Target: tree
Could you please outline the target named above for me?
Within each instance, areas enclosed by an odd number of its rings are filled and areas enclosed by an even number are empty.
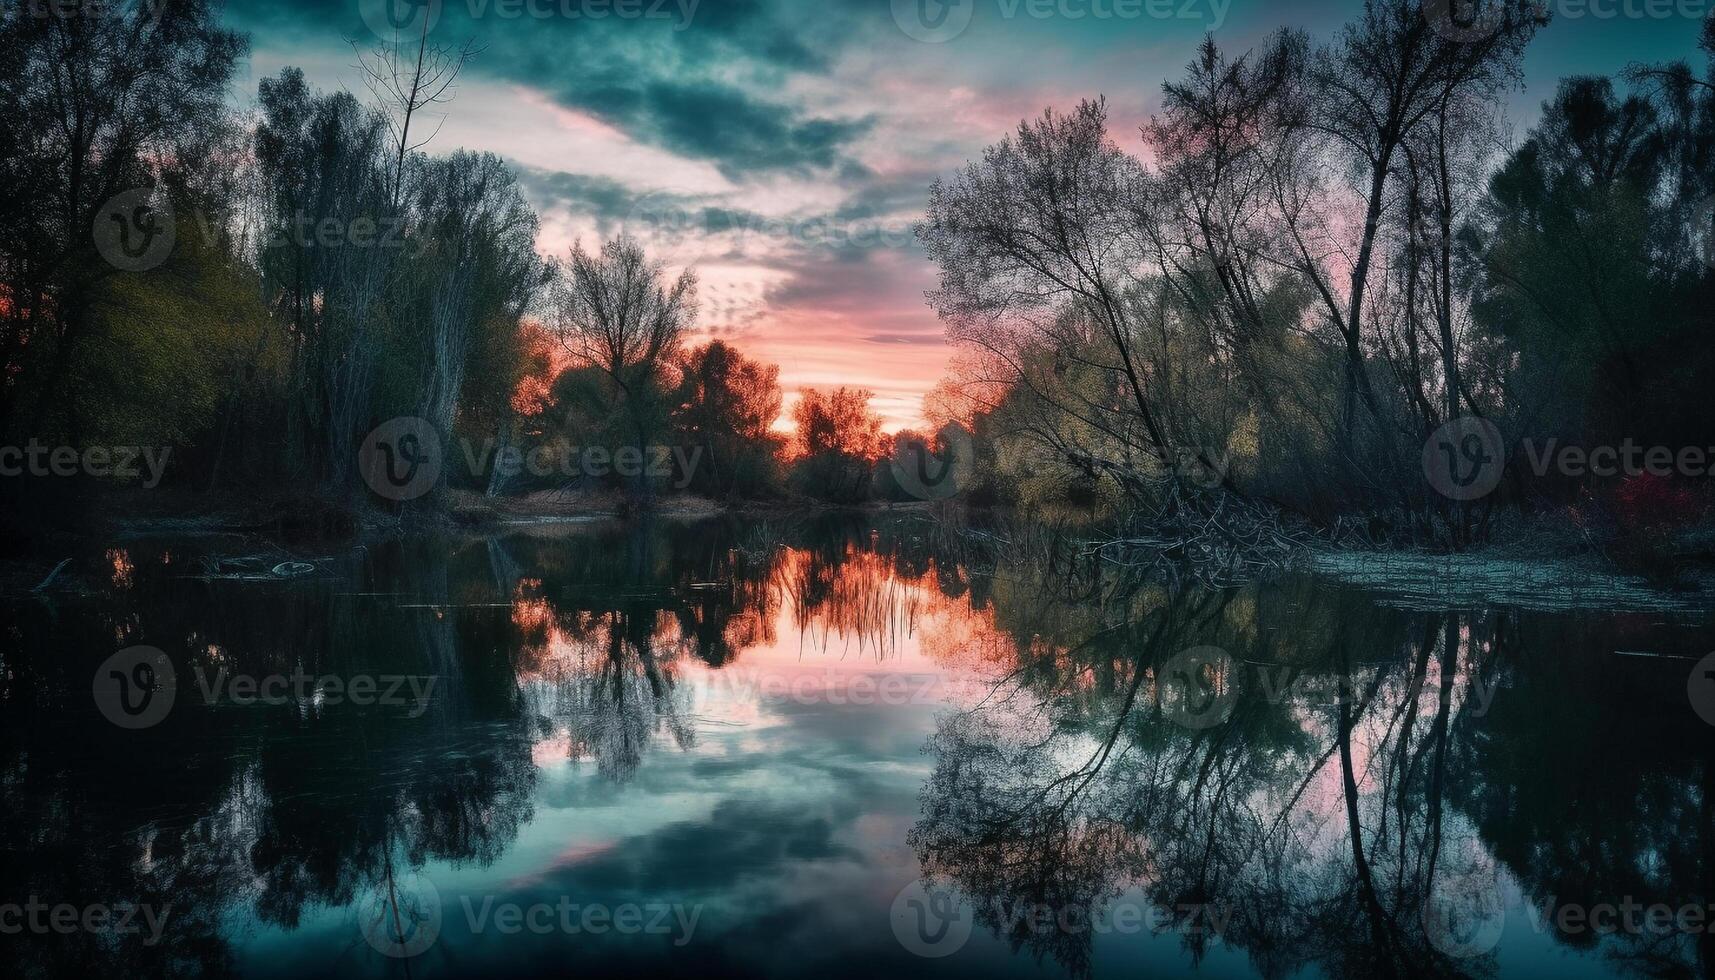
[[[355,454],[363,433],[373,423],[374,393],[385,333],[382,314],[399,248],[357,247],[343,236],[358,228],[373,229],[376,239],[398,241],[399,225],[390,212],[385,168],[386,127],[382,119],[347,93],[321,95],[311,91],[299,69],[287,69],[258,86],[262,117],[254,139],[264,201],[263,239],[258,260],[265,300],[282,318],[292,356],[288,418],[293,469],[336,487],[355,487]],[[337,237],[324,236],[323,229],[336,229]]]
[[[247,42],[219,26],[216,5],[208,0],[189,0],[167,4],[71,0],[46,15],[33,5],[7,4],[0,14],[0,158],[0,431],[12,427],[20,389],[33,390],[32,426],[45,425],[97,316],[90,304],[97,284],[119,274],[96,253],[93,233],[101,207],[121,192],[152,186],[183,204],[195,173],[210,166],[209,147],[222,135],[225,87]],[[60,414],[59,426],[76,428],[78,419]]]
[[[624,236],[605,242],[598,253],[591,253],[576,244],[552,294],[551,329],[575,365],[592,367],[603,373],[613,389],[613,411],[625,413],[640,451],[663,424],[657,392],[662,373],[696,318],[696,275],[687,269],[669,284],[663,263],[649,260],[639,242]]]
[[[1700,447],[1710,417],[1702,392],[1715,377],[1715,359],[1704,341],[1715,299],[1715,277],[1686,239],[1696,202],[1682,202],[1676,188],[1715,182],[1715,166],[1706,163],[1684,172],[1674,162],[1683,157],[1675,129],[1644,95],[1618,93],[1605,77],[1564,80],[1537,127],[1492,178],[1480,212],[1467,228],[1478,269],[1472,304],[1479,335],[1493,348],[1482,367],[1510,429],[1543,440],[1613,445],[1629,438],[1644,444]]]
[[[699,491],[716,497],[755,497],[775,490],[776,460],[786,441],[771,428],[780,415],[783,397],[778,381],[779,367],[750,359],[722,340],[713,340],[686,353],[680,361],[680,381],[674,396],[673,420],[679,438],[688,445],[705,447],[700,466],[690,484]]]
[[[391,165],[391,202],[395,211],[401,205],[407,157],[433,139],[434,133],[414,144],[410,140],[412,123],[418,113],[434,105],[450,101],[454,84],[463,67],[477,52],[474,42],[467,42],[460,48],[429,44],[428,37],[432,19],[429,6],[422,5],[417,13],[421,19],[415,44],[403,37],[398,44],[380,44],[367,53],[354,46],[366,85],[386,118],[394,147]]]
[[[465,395],[466,373],[473,351],[488,345],[488,334],[501,334],[517,342],[524,314],[538,288],[546,283],[546,270],[534,247],[539,222],[520,192],[515,178],[499,156],[461,151],[447,157],[420,161],[412,171],[412,229],[408,245],[415,258],[405,266],[415,307],[413,319],[423,332],[415,341],[422,345],[411,366],[417,369],[410,380],[418,394],[417,414],[448,435]],[[518,379],[502,375],[479,380],[508,394]]]
[[[1336,42],[1314,53],[1302,86],[1287,89],[1294,140],[1284,155],[1276,195],[1297,254],[1297,269],[1311,282],[1344,346],[1345,372],[1339,427],[1341,442],[1349,454],[1356,451],[1356,403],[1361,400],[1378,429],[1385,429],[1387,414],[1366,367],[1365,303],[1397,159],[1418,129],[1451,99],[1466,92],[1489,96],[1518,74],[1523,48],[1547,17],[1527,2],[1500,2],[1490,28],[1474,38],[1443,33],[1418,0],[1367,0],[1362,16],[1342,29]],[[1341,241],[1334,214],[1352,194],[1361,202],[1362,218],[1354,241]],[[1357,174],[1358,184],[1329,193],[1324,175],[1343,171]],[[1393,432],[1379,432],[1385,451]]]
[[[881,418],[869,408],[871,391],[842,386],[830,391],[804,387],[791,412],[795,427],[790,450],[794,461],[794,480],[801,492],[836,503],[855,503],[867,496],[873,466],[882,457],[885,447]]]
[[[1144,369],[1138,359],[1127,295],[1135,285],[1139,254],[1130,226],[1131,204],[1139,190],[1142,169],[1107,137],[1105,102],[1085,100],[1069,115],[1047,110],[1035,122],[1022,122],[1013,136],[991,146],[953,180],[932,183],[926,217],[917,233],[940,270],[940,287],[929,295],[931,305],[948,325],[949,339],[987,351],[1023,379],[1022,356],[1030,347],[1057,341],[1069,325],[1068,311],[1099,332],[1106,357],[1123,382],[1129,413],[1143,428],[1135,433],[1099,405],[1072,399],[1056,402],[1069,415],[1100,425],[1123,443],[1166,460],[1172,442],[1151,403]]]

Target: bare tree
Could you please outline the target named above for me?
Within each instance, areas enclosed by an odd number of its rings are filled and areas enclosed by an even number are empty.
[[[940,268],[940,287],[928,297],[954,340],[984,350],[1008,362],[1020,379],[1029,375],[1025,363],[1033,345],[1067,351],[1067,330],[1078,332],[1081,321],[1098,329],[1105,364],[1119,375],[1126,401],[1143,427],[1141,439],[1100,418],[1113,407],[1086,396],[1049,397],[1071,415],[1163,461],[1170,457],[1172,442],[1150,399],[1146,369],[1137,353],[1129,294],[1137,287],[1141,256],[1128,228],[1143,174],[1139,165],[1107,138],[1105,104],[1087,100],[1069,115],[1046,111],[1038,120],[1021,123],[1015,135],[992,146],[952,181],[937,181],[931,188],[927,216],[917,233]]]
[[[1299,270],[1312,283],[1342,341],[1346,364],[1339,429],[1348,453],[1354,448],[1356,402],[1361,400],[1378,427],[1386,415],[1366,368],[1365,300],[1398,156],[1417,129],[1460,92],[1491,93],[1518,75],[1522,50],[1543,19],[1529,3],[1504,3],[1490,30],[1477,37],[1451,37],[1441,32],[1418,0],[1369,0],[1359,20],[1344,27],[1336,43],[1315,53],[1303,85],[1292,91],[1300,143],[1285,155],[1276,196],[1297,252]],[[1362,221],[1353,240],[1339,234],[1339,211],[1353,193],[1361,203]],[[1343,172],[1356,176],[1357,184],[1344,193],[1328,187],[1329,177]]]
[[[410,142],[411,125],[417,113],[432,105],[451,101],[453,86],[464,65],[480,51],[473,40],[467,40],[461,46],[431,45],[428,40],[429,18],[425,15],[415,46],[382,44],[365,53],[352,42],[365,83],[387,121],[394,149],[390,198],[395,211],[400,204],[406,160],[410,153],[428,144],[439,131],[439,125],[425,138],[415,143]]]
[[[687,269],[669,283],[664,263],[650,260],[637,240],[624,236],[605,242],[595,254],[576,244],[553,292],[550,330],[577,365],[595,367],[614,384],[620,405],[627,414],[640,450],[648,440],[658,376],[696,319],[696,275]]]
[[[533,248],[539,223],[500,157],[461,151],[444,158],[419,160],[412,170],[412,212],[418,257],[409,266],[411,291],[424,306],[419,326],[425,331],[419,414],[444,434],[451,431],[463,394],[471,352],[486,330],[515,330],[542,278],[542,263]]]

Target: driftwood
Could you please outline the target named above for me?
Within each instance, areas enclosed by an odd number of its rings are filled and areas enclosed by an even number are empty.
[[[1151,513],[1135,513],[1114,536],[1090,542],[1087,554],[1110,564],[1159,572],[1178,579],[1183,573],[1211,585],[1223,586],[1286,570],[1315,537],[1310,530],[1269,505],[1219,488],[1204,490],[1171,480],[1163,488],[1162,505]]]
[[[1101,565],[1178,582],[1189,579],[1220,588],[1288,570],[1318,542],[1318,535],[1308,524],[1268,504],[1216,487],[1175,482],[1154,485],[1151,499],[1100,534],[1085,525],[1018,523],[987,529],[975,527],[946,528],[968,561],[974,559],[993,569],[1030,564],[1077,574]]]
[[[206,580],[265,581],[294,578],[318,571],[318,565],[311,561],[295,560],[278,561],[280,554],[276,548],[274,556],[263,553],[244,556],[204,556],[201,560],[201,574],[194,577]],[[314,561],[324,562],[332,559],[320,558]]]
[[[40,594],[47,590],[61,573],[65,569],[72,563],[73,559],[69,557],[60,561],[41,582],[31,590],[32,594]]]

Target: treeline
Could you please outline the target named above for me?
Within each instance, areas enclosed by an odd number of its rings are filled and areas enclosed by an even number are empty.
[[[420,153],[429,98],[415,93],[445,88],[469,53],[425,49],[422,61],[362,52],[377,98],[368,106],[347,92],[317,93],[296,68],[260,82],[253,113],[230,108],[229,82],[248,40],[219,26],[216,4],[192,0],[163,5],[69,4],[48,16],[9,4],[0,27],[6,62],[0,94],[6,150],[0,222],[0,430],[8,444],[174,447],[166,486],[240,493],[264,487],[324,490],[356,487],[357,451],[367,431],[394,415],[420,416],[449,437],[456,426],[493,429],[506,421],[518,381],[540,362],[521,320],[555,271],[535,254],[537,219],[498,157],[462,151],[436,158]],[[63,495],[66,481],[13,481],[15,492]]]
[[[1378,539],[1463,543],[1486,534],[1498,507],[1563,508],[1597,532],[1696,519],[1709,497],[1679,453],[1709,440],[1715,193],[1715,73],[1683,64],[1638,67],[1622,79],[1566,79],[1522,144],[1511,145],[1498,108],[1541,21],[1530,3],[1503,5],[1484,31],[1448,31],[1413,0],[1370,0],[1359,17],[1322,43],[1290,29],[1241,54],[1206,40],[1129,152],[1113,139],[1101,101],[1032,119],[932,190],[919,235],[941,278],[930,299],[959,353],[954,373],[925,403],[937,433],[887,435],[862,390],[801,391],[784,430],[778,370],[698,335],[695,273],[671,273],[628,238],[546,259],[536,251],[538,220],[503,161],[486,153],[427,154],[434,113],[475,51],[416,40],[356,53],[371,97],[315,91],[295,68],[260,82],[253,110],[233,110],[229,83],[247,45],[204,0],[155,6],[88,2],[45,17],[11,4],[0,23],[0,447],[173,447],[166,487],[230,496],[295,495],[351,506],[434,507],[458,492],[494,496],[594,487],[642,507],[673,490],[719,499],[934,500],[1112,516],[1208,518],[1235,497]],[[397,418],[421,419],[448,460],[425,504],[372,494],[360,473],[365,439]],[[1596,479],[1562,465],[1554,447],[1629,446],[1670,453],[1672,470]],[[645,456],[662,447],[686,450],[673,473],[582,471],[570,454],[589,445]],[[8,504],[72,501],[67,481],[6,478]]]
[[[1512,146],[1500,108],[1541,19],[1534,4],[1489,5],[1483,30],[1449,31],[1412,0],[1370,0],[1357,18],[1323,43],[1286,29],[1253,51],[1224,52],[1210,38],[1174,81],[1131,153],[1111,138],[1103,102],[1042,113],[934,189],[920,237],[941,273],[931,301],[960,351],[956,376],[936,393],[933,415],[965,421],[980,434],[989,485],[1017,502],[1050,506],[1072,497],[1118,510],[1213,507],[1193,491],[1212,484],[1337,527],[1359,514],[1366,537],[1456,544],[1486,534],[1500,505],[1559,509],[1593,526],[1697,519],[1711,500],[1698,461],[1711,440],[1715,282],[1710,239],[1715,187],[1715,74],[1683,64],[1636,67],[1622,79],[1566,78],[1525,140]],[[1600,480],[1578,462],[1629,444],[1656,449]],[[1704,27],[1702,52],[1715,56],[1715,28]]]
[[[360,480],[365,437],[393,418],[424,419],[448,462],[436,489],[492,494],[598,487],[641,502],[672,487],[722,499],[802,495],[843,502],[867,499],[888,441],[860,391],[805,392],[796,410],[801,436],[794,442],[773,429],[784,401],[776,371],[715,340],[695,346],[696,278],[689,271],[673,277],[628,239],[546,260],[536,252],[538,221],[507,165],[491,153],[423,151],[458,74],[477,50],[433,45],[425,38],[356,52],[371,97],[316,91],[294,67],[259,82],[253,110],[235,111],[229,85],[249,42],[219,25],[217,5],[204,0],[141,6],[92,1],[36,11],[8,4],[0,15],[0,446],[43,450],[35,465],[94,447],[172,447],[162,487],[228,497],[308,495],[327,504],[394,507]],[[696,465],[670,479],[586,473],[550,459],[541,479],[500,467],[463,465],[472,446],[503,454],[694,447]],[[3,490],[16,526],[124,478],[110,473],[35,480],[9,472]]]

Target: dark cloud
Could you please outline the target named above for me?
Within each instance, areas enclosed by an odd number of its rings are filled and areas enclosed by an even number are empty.
[[[784,22],[777,12],[770,9],[758,0],[701,0],[686,29],[707,37],[719,38],[758,59],[784,69],[820,72],[826,71],[829,64],[827,52],[810,46],[803,38],[805,25],[801,9],[794,22]]]
[[[532,6],[498,0],[445,0],[434,36],[445,44],[471,38],[482,47],[467,71],[540,90],[563,106],[591,114],[639,141],[714,164],[732,180],[753,173],[853,167],[844,149],[871,128],[873,120],[827,118],[810,113],[778,95],[794,75],[825,73],[848,35],[837,8],[808,15],[797,4],[757,0],[644,0],[636,8],[648,17],[587,16],[576,0],[535,0]],[[234,27],[251,32],[256,46],[276,50],[320,36],[331,51],[347,37],[367,46],[372,40],[358,14],[358,0],[251,0],[231,7],[226,17]],[[548,16],[529,16],[530,8]]]
[[[604,223],[622,221],[638,201],[635,192],[615,180],[599,176],[545,170],[521,165],[515,161],[507,161],[518,174],[520,187],[528,199],[539,207],[565,206],[577,213],[589,213]]]
[[[834,216],[846,221],[881,218],[909,214],[914,221],[927,207],[929,185],[940,174],[935,170],[925,169],[902,174],[895,174],[884,180],[872,180],[856,185]]]
[[[758,99],[732,86],[703,82],[657,79],[622,88],[560,89],[555,98],[577,105],[642,141],[659,145],[683,156],[713,161],[731,178],[758,171],[833,167],[841,160],[841,149],[868,130],[871,120],[845,121],[806,117],[782,105]]]
[[[539,89],[564,106],[586,112],[641,141],[689,158],[710,161],[732,180],[752,173],[833,168],[851,163],[843,149],[870,129],[871,119],[825,119],[779,98],[780,89],[795,75],[825,73],[840,42],[838,34],[815,31],[818,18],[807,18],[755,0],[701,0],[688,23],[663,19],[553,19],[522,21],[486,17],[461,21],[463,4],[450,4],[444,36],[468,29],[487,46],[472,71]],[[662,10],[679,10],[669,2]]]

